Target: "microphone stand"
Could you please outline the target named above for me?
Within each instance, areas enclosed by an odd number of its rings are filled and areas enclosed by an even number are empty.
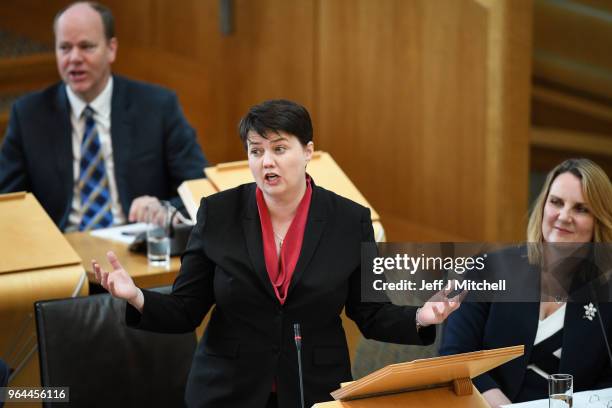
[[[299,385],[301,401],[301,408],[305,408],[304,396],[303,375],[302,368],[301,345],[301,340],[302,340],[300,327],[300,323],[294,323],[293,327],[294,329],[294,337],[297,353],[298,364],[299,380]]]

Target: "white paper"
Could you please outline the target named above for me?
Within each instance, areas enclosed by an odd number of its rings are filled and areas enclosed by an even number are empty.
[[[89,233],[92,235],[101,238],[126,244],[131,244],[139,233],[146,231],[147,223],[135,223],[119,226],[113,227],[94,230]]]
[[[607,388],[598,390],[590,391],[577,392],[573,394],[573,407],[596,408],[605,408],[608,401],[612,401],[612,388]],[[532,401],[506,405],[501,406],[503,407],[512,408],[549,408],[549,399],[541,399]],[[591,397],[595,395],[599,396],[599,400],[595,397]]]

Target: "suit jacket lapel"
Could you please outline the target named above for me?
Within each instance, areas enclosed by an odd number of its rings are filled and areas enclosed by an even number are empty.
[[[130,96],[125,88],[126,84],[120,77],[114,76],[113,83],[113,92],[111,102],[111,136],[113,151],[114,170],[119,199],[126,217],[127,216],[133,197],[128,197],[128,177],[130,157],[130,151],[132,138],[131,134],[132,130],[132,119],[130,110],[131,106]]]
[[[244,189],[246,196],[242,198],[247,202],[243,212],[243,227],[246,245],[250,259],[256,274],[266,293],[276,299],[276,296],[265,265],[261,228],[255,194],[255,184],[251,184],[250,188]]]
[[[602,341],[602,334],[597,320],[597,316],[592,320],[584,318],[585,312],[584,305],[589,303],[575,302],[567,302],[566,307],[562,347],[562,357],[559,368],[559,372],[574,372],[576,367],[580,367],[585,357],[584,345],[590,342],[597,342]],[[601,313],[598,309],[597,313]]]
[[[74,175],[73,162],[72,131],[71,118],[70,120],[71,111],[64,84],[63,83],[57,87],[57,95],[55,101],[55,107],[56,113],[52,119],[56,124],[47,130],[50,134],[46,141],[54,146],[50,148],[55,150],[54,160],[59,179],[62,190],[61,197],[65,197],[66,201],[62,204],[65,208],[65,212],[60,224],[60,228],[64,228],[70,209],[73,196],[73,190],[74,184],[73,179]]]
[[[291,280],[287,296],[288,301],[290,299],[291,293],[302,277],[308,265],[318,246],[324,231],[326,223],[327,215],[325,204],[325,198],[320,191],[315,185],[313,180],[312,185],[313,190],[312,194],[310,207],[308,216],[301,250],[295,270]]]
[[[507,321],[503,324],[507,328],[505,332],[514,337],[513,345],[518,344],[525,344],[525,350],[524,356],[527,363],[530,359],[530,356],[537,333],[539,318],[539,302],[517,302],[517,303],[508,303],[509,311],[508,319],[513,318],[513,321]],[[517,327],[524,327],[526,330],[516,330]]]
[[[261,228],[255,195],[255,184],[250,188],[245,190],[248,195],[245,199],[247,204],[243,213],[243,226],[248,253],[253,266],[267,293],[276,298],[265,264]],[[322,236],[326,223],[326,215],[324,198],[313,183],[313,192],[300,255],[288,290],[287,299],[289,300],[293,289],[302,276],[316,250]]]

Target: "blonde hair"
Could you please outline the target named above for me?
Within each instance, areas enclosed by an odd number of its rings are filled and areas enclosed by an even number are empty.
[[[612,242],[612,184],[604,171],[590,159],[580,158],[578,159],[569,159],[556,166],[548,175],[541,191],[535,202],[529,218],[527,231],[528,251],[528,257],[531,264],[539,264],[541,260],[541,246],[536,244],[543,242],[542,222],[544,209],[551,185],[559,175],[568,172],[580,179],[582,187],[582,191],[589,209],[595,220],[592,242]]]

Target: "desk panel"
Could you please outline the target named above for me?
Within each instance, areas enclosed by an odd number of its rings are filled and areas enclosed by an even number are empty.
[[[65,233],[65,237],[75,250],[82,260],[89,282],[97,283],[92,269],[91,260],[95,258],[106,270],[110,269],[110,265],[106,258],[106,253],[111,250],[116,254],[120,262],[132,277],[137,285],[145,288],[172,284],[180,268],[180,257],[171,257],[171,263],[168,269],[157,267],[152,267],[148,265],[147,258],[145,254],[138,254],[130,252],[125,244],[92,236],[88,233],[84,232]]]

